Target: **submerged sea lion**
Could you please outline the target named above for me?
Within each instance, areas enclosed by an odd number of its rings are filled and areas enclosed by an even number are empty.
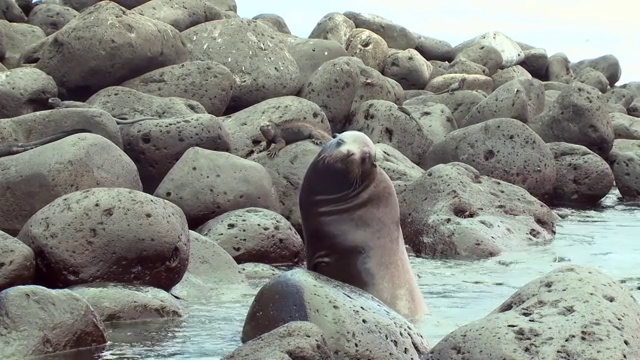
[[[308,269],[334,279],[360,288],[368,292],[411,321],[419,321],[427,310],[408,259],[401,228],[398,199],[391,181],[387,174],[375,164],[375,147],[369,136],[357,131],[346,131],[335,135],[333,139],[324,145],[319,153],[309,166],[302,182],[299,198],[299,202],[306,252]]]

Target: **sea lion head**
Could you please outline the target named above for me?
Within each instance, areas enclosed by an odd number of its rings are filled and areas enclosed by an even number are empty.
[[[346,131],[339,134],[334,134],[332,139],[324,145],[310,166],[303,182],[312,187],[317,196],[328,196],[342,194],[353,195],[374,180],[377,172],[375,145],[367,135],[358,131]]]
[[[275,124],[270,121],[266,121],[262,123],[261,124],[259,128],[259,129],[262,135],[267,139],[271,139],[275,136],[276,128]]]

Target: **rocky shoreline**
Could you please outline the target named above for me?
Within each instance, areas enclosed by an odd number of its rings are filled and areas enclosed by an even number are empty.
[[[290,307],[278,295],[285,288],[298,290],[309,318],[280,323],[247,321],[241,335],[243,344],[225,359],[605,359],[640,358],[640,307],[629,290],[592,266],[562,266],[527,284],[487,316],[455,330],[436,344],[428,344],[416,326],[364,291],[306,270],[298,194],[305,171],[321,147],[313,140],[289,139],[276,155],[268,153],[260,127],[262,123],[329,134],[357,129],[376,143],[376,162],[392,179],[400,207],[400,221],[407,249],[412,255],[428,259],[480,260],[553,241],[559,217],[552,207],[593,207],[616,186],[625,202],[640,200],[640,81],[618,85],[622,68],[613,54],[579,61],[516,41],[495,30],[456,45],[418,34],[385,18],[353,12],[331,13],[321,18],[307,39],[292,36],[283,18],[269,13],[240,19],[235,0],[120,0],[114,1],[0,0],[0,310],[0,359],[24,358],[104,346],[109,341],[104,323],[181,318],[186,305],[245,291],[252,276],[272,278],[258,293],[246,317],[269,312],[283,317]],[[277,266],[294,267],[289,271],[276,271]]]

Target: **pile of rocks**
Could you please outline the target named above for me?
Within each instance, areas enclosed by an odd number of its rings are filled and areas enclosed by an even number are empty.
[[[563,53],[548,56],[545,50],[514,41],[501,32],[490,32],[455,46],[418,34],[382,18],[352,12],[326,14],[306,39],[291,35],[282,17],[266,13],[247,20],[237,16],[235,0],[40,0],[0,0],[0,334],[0,358],[20,358],[106,344],[104,322],[182,316],[183,302],[206,301],[224,292],[245,290],[248,277],[260,264],[301,266],[304,253],[298,195],[304,172],[321,147],[312,135],[359,130],[376,142],[378,164],[392,178],[398,196],[405,242],[416,255],[429,258],[484,259],[514,249],[553,241],[558,217],[549,206],[593,206],[616,185],[625,201],[640,199],[640,81],[617,86],[621,66],[612,54],[572,63]],[[296,286],[306,303],[309,320],[259,326],[276,329],[265,333],[245,327],[242,346],[228,359],[303,358],[433,359],[559,358],[595,357],[602,359],[640,358],[640,310],[629,292],[598,271],[582,267],[563,267],[525,286],[491,314],[450,334],[431,350],[413,325],[365,292],[302,269],[277,274],[260,292],[270,294],[282,286]],[[260,128],[267,121],[282,131],[279,138],[269,138]],[[266,145],[281,140],[285,146],[276,153],[265,152]],[[252,308],[269,306],[267,295],[256,297]]]

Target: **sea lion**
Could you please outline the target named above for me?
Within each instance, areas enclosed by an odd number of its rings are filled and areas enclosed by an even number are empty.
[[[365,290],[411,321],[419,321],[426,312],[426,306],[408,259],[400,223],[400,214],[397,196],[391,181],[387,174],[376,165],[376,147],[368,136],[358,131],[346,131],[339,134],[334,134],[332,140],[326,143],[308,167],[302,182],[299,197],[299,202],[308,269],[337,280]]]

